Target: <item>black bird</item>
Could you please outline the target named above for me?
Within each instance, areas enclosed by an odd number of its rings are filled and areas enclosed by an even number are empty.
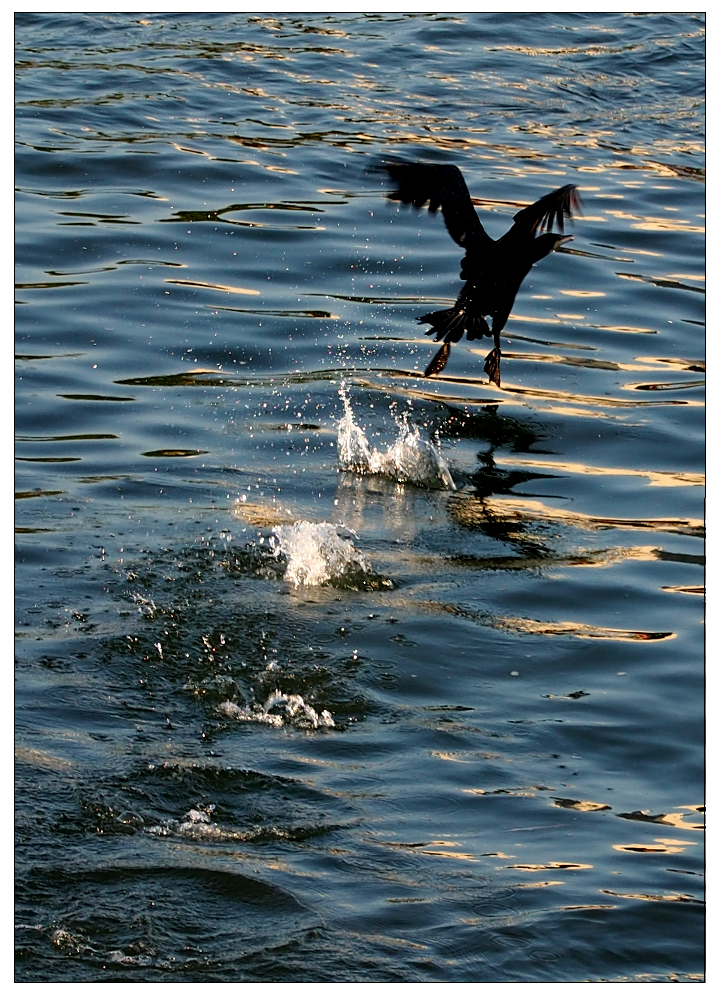
[[[465,331],[468,341],[493,335],[495,348],[487,355],[484,368],[490,380],[500,386],[500,334],[506,323],[520,285],[533,264],[573,238],[550,232],[555,220],[563,233],[564,219],[573,219],[573,211],[581,212],[581,201],[575,185],[567,185],[551,192],[515,214],[512,228],[496,242],[489,236],[479,220],[460,169],[456,166],[415,163],[389,162],[380,166],[396,184],[395,189],[386,197],[421,209],[427,202],[432,215],[441,208],[449,235],[467,252],[461,263],[461,278],[466,282],[452,308],[429,313],[419,318],[418,323],[431,323],[430,333],[443,344],[424,372],[425,378],[441,372],[448,361],[452,344],[460,340]],[[486,317],[491,317],[492,323],[490,329]]]

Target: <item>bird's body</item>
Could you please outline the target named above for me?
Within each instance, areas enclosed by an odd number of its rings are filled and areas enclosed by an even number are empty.
[[[441,209],[449,235],[467,252],[461,263],[461,277],[465,283],[453,307],[424,315],[417,321],[432,324],[429,333],[444,343],[424,372],[425,377],[442,372],[448,359],[451,346],[465,334],[469,340],[493,335],[494,347],[486,359],[485,370],[491,380],[500,386],[500,334],[506,323],[516,295],[523,280],[534,263],[571,238],[549,231],[555,220],[563,232],[563,222],[580,209],[580,200],[575,185],[568,185],[552,192],[515,214],[513,227],[496,242],[485,231],[476,212],[461,172],[457,167],[393,162],[384,164],[382,168],[396,184],[388,198],[421,208],[428,202],[431,214]]]

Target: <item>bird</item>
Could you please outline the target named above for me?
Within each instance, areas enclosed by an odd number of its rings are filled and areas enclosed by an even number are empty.
[[[500,387],[500,335],[507,321],[517,293],[532,265],[574,238],[563,235],[564,221],[581,213],[582,205],[577,186],[569,184],[552,191],[513,215],[514,224],[500,239],[494,240],[487,234],[476,212],[461,170],[455,165],[386,161],[378,167],[396,184],[386,195],[389,200],[411,205],[420,210],[427,204],[431,214],[435,214],[440,207],[449,235],[466,253],[461,263],[460,277],[465,283],[453,307],[432,312],[418,318],[416,322],[432,324],[425,332],[444,342],[424,371],[424,378],[436,375],[444,369],[449,358],[452,344],[458,342],[465,333],[469,341],[488,336],[494,338],[494,347],[485,360],[484,369],[493,383]],[[561,233],[551,232],[554,222],[559,226]]]

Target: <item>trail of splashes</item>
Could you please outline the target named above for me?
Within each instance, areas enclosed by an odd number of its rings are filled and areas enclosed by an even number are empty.
[[[407,412],[395,417],[398,428],[398,437],[383,453],[371,446],[364,431],[355,421],[347,391],[344,385],[338,390],[344,406],[344,413],[338,424],[337,454],[341,468],[363,474],[381,474],[397,480],[427,487],[454,490],[455,485],[446,461],[440,450],[440,442],[432,440],[424,430],[409,421]]]
[[[222,702],[217,709],[226,716],[245,722],[256,722],[274,727],[281,727],[285,721],[292,722],[303,728],[335,728],[335,723],[330,712],[326,710],[318,712],[299,695],[295,694],[288,695],[277,689],[268,697],[263,705],[243,708],[230,701]]]
[[[291,525],[276,525],[269,540],[272,554],[278,557],[283,556],[288,560],[284,579],[295,586],[315,586],[350,576],[368,576],[373,574],[371,566],[348,538],[342,537],[337,530],[343,526],[322,522],[316,523],[300,520]]]

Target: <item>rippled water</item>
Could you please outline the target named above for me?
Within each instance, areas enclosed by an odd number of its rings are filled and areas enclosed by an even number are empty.
[[[17,15],[17,443],[16,970],[19,981],[342,981],[367,982],[686,981],[703,978],[704,16],[689,14],[419,14],[84,14]],[[456,299],[461,255],[438,217],[395,206],[374,167],[385,156],[460,166],[487,231],[498,239],[519,207],[568,182],[578,185],[585,205],[571,243],[533,267],[504,329],[502,387],[487,383],[480,342],[458,344],[441,376],[421,378],[434,349],[414,318]]]

